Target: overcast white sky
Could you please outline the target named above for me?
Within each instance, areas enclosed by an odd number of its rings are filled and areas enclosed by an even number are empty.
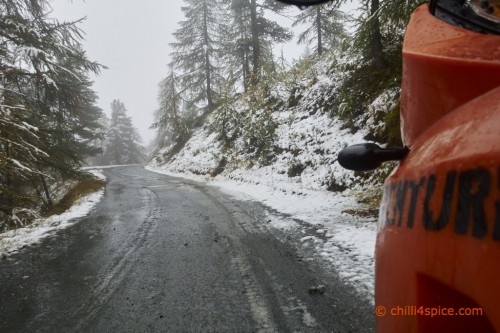
[[[111,102],[115,99],[121,100],[125,105],[128,112],[146,144],[154,137],[154,131],[148,129],[153,121],[153,114],[157,106],[158,83],[166,76],[171,49],[169,43],[174,42],[172,34],[178,28],[177,23],[184,19],[181,9],[183,0],[51,0],[53,11],[51,16],[62,21],[75,20],[85,17],[87,18],[80,26],[86,35],[83,43],[89,58],[108,67],[102,74],[94,79],[94,90],[99,94],[99,106],[109,115]],[[305,47],[290,44],[283,47],[285,54],[290,58],[298,58]],[[284,24],[290,21],[283,19]]]
[[[181,5],[183,0],[147,0],[143,1],[123,0],[54,0],[50,3],[54,10],[51,16],[63,20],[75,20],[83,17],[87,17],[86,21],[79,26],[86,32],[85,39],[83,44],[90,59],[98,62],[109,68],[103,71],[101,75],[95,78],[94,90],[99,94],[99,106],[109,115],[112,99],[120,99],[125,105],[129,115],[133,118],[134,126],[138,129],[146,144],[154,136],[154,132],[148,129],[153,120],[153,113],[157,106],[157,86],[161,79],[166,75],[170,49],[168,44],[173,41],[172,33],[177,29],[177,22],[182,20]]]

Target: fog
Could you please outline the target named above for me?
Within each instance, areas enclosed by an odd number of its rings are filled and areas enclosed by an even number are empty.
[[[178,27],[177,23],[185,19],[181,10],[183,0],[149,0],[143,1],[124,0],[51,0],[53,10],[50,16],[61,21],[76,20],[86,18],[79,26],[85,33],[83,45],[90,59],[108,67],[98,77],[93,77],[95,90],[99,97],[98,105],[109,115],[111,102],[117,98],[126,105],[128,115],[132,117],[134,125],[139,131],[145,144],[153,139],[155,132],[149,128],[153,121],[154,110],[158,108],[157,102],[158,84],[167,74],[167,65],[170,61],[169,56],[172,50],[168,44],[175,41],[172,34]],[[305,46],[299,46],[293,41],[287,44],[274,46],[276,54],[281,54],[282,49],[285,56],[290,63],[304,52]],[[290,26],[292,21],[283,17],[273,17],[286,26]],[[289,15],[298,14],[298,9],[291,5]],[[352,10],[355,5],[349,4],[344,10]]]
[[[98,93],[99,99],[98,105],[109,115],[111,102],[115,99],[121,100],[126,106],[128,113],[133,119],[134,125],[139,131],[145,144],[154,137],[154,131],[148,129],[153,120],[153,113],[157,106],[158,83],[167,73],[168,56],[171,51],[169,44],[174,41],[172,34],[177,28],[177,22],[183,19],[181,10],[182,0],[152,0],[142,1],[122,0],[118,1],[104,0],[77,0],[73,1],[65,0],[53,0],[51,4],[53,11],[51,16],[61,20],[76,20],[86,16],[86,20],[79,25],[85,33],[83,45],[90,59],[108,67],[99,76],[94,78],[94,90]]]

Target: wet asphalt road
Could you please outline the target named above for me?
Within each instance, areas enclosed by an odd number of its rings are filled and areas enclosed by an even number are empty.
[[[304,260],[305,253],[298,247],[300,235],[287,234],[264,227],[264,208],[257,203],[237,201],[208,186],[146,171],[138,166],[104,169],[109,182],[102,200],[91,214],[73,226],[0,262],[0,332],[315,332],[373,332],[373,307],[364,299],[360,299],[351,287],[343,284],[334,273],[313,260]],[[325,293],[311,292],[310,286],[325,285]]]

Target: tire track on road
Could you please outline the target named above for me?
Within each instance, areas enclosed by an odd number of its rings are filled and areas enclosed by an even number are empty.
[[[140,219],[142,222],[133,238],[128,242],[123,243],[113,256],[108,265],[99,272],[100,279],[90,288],[91,292],[87,299],[75,312],[72,317],[76,323],[75,331],[84,331],[86,326],[90,323],[104,304],[108,301],[125,277],[127,273],[139,257],[138,251],[146,242],[149,237],[156,228],[158,221],[159,202],[158,198],[154,192],[146,188],[140,188],[139,191],[143,199],[144,208],[147,210],[145,214],[144,218]]]

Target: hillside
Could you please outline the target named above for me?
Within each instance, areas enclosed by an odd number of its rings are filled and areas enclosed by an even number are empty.
[[[257,109],[252,103],[250,94],[240,95],[237,101],[233,102],[234,108],[229,111],[223,106],[217,109],[209,116],[204,125],[193,130],[191,137],[179,152],[173,152],[174,143],[161,148],[152,159],[151,166],[179,173],[236,180],[251,183],[278,186],[285,192],[292,183],[306,189],[337,192],[348,194],[380,186],[384,176],[390,168],[384,168],[373,173],[355,173],[344,169],[336,162],[338,151],[349,145],[368,141],[389,126],[384,120],[398,102],[399,89],[385,89],[375,99],[366,101],[366,112],[352,124],[352,120],[346,121],[341,111],[345,104],[338,100],[340,89],[349,73],[347,59],[331,54],[329,58],[318,61],[304,60],[289,71],[281,74],[267,86],[253,93],[264,97]],[[225,133],[220,128],[223,121]]]
[[[350,62],[336,53],[321,61],[305,60],[287,72],[274,78],[269,86],[261,85],[255,95],[264,97],[261,103],[253,103],[251,94],[239,95],[232,108],[222,105],[208,116],[203,126],[194,129],[190,138],[181,149],[173,141],[158,151],[149,164],[148,169],[176,176],[191,178],[217,186],[236,198],[261,202],[269,208],[269,220],[264,225],[287,232],[298,230],[306,235],[311,227],[318,235],[303,237],[304,247],[312,246],[316,254],[338,269],[341,275],[371,300],[373,295],[373,256],[376,228],[377,210],[383,178],[393,167],[388,165],[372,173],[356,173],[343,169],[336,161],[338,152],[348,145],[367,141],[385,131],[387,115],[398,105],[399,89],[389,88],[383,90],[372,100],[366,100],[366,113],[354,122],[346,118],[339,109],[346,108],[338,99],[345,80],[350,77]],[[224,125],[222,131],[220,124],[222,120]]]

